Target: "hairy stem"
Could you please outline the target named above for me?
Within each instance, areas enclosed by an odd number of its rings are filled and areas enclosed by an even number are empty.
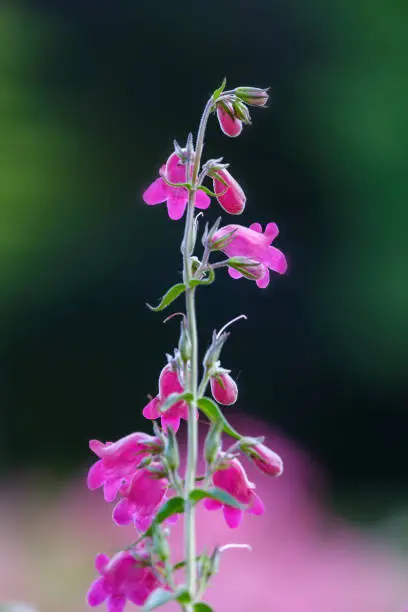
[[[191,343],[191,353],[190,366],[185,372],[185,388],[193,394],[193,399],[189,407],[187,453],[187,463],[184,492],[185,504],[185,552],[187,588],[194,599],[197,589],[196,544],[195,514],[194,507],[189,498],[190,493],[195,487],[197,460],[198,434],[197,404],[198,392],[198,341],[195,299],[196,287],[189,287],[192,279],[192,263],[191,259],[194,248],[194,202],[207,122],[213,106],[213,101],[211,97],[205,108],[201,119],[197,136],[195,155],[192,170],[188,168],[187,175],[191,174],[192,189],[190,189],[183,242],[183,279],[186,286],[185,294],[187,322]],[[188,605],[184,608],[188,612],[193,608]]]

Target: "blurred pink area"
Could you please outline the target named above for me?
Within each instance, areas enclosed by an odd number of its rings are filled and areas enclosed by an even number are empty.
[[[263,517],[245,516],[242,527],[233,531],[226,527],[221,512],[210,513],[199,507],[198,549],[232,542],[250,544],[253,550],[228,550],[223,553],[219,574],[214,577],[206,597],[217,612],[248,612],[254,610],[277,612],[400,612],[408,600],[408,563],[390,548],[366,536],[337,517],[325,505],[322,495],[325,489],[324,479],[308,457],[287,441],[277,439],[261,425],[241,418],[234,426],[249,435],[267,435],[266,442],[284,457],[285,471],[279,479],[269,478],[247,463],[249,477],[254,481],[267,509]],[[23,600],[38,607],[39,612],[86,612],[85,594],[95,575],[93,563],[96,552],[112,554],[135,539],[133,529],[115,527],[111,520],[112,504],[104,503],[101,491],[87,492],[84,475],[70,483],[45,483],[34,476],[2,483],[0,503],[0,600]],[[172,539],[175,561],[182,558],[182,520],[173,529]],[[177,610],[178,606],[168,605],[165,610]],[[137,609],[129,603],[126,610]],[[89,466],[95,459],[90,455]]]

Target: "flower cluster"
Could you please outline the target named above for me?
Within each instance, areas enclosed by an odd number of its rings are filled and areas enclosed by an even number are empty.
[[[238,386],[230,371],[221,365],[221,352],[229,334],[226,329],[235,319],[214,333],[203,359],[202,376],[199,382],[198,343],[195,310],[195,296],[197,287],[213,283],[217,269],[225,267],[234,280],[243,277],[256,281],[257,287],[266,288],[270,281],[270,271],[284,274],[287,266],[284,254],[272,244],[278,234],[277,224],[268,222],[263,232],[259,222],[249,225],[229,224],[222,226],[219,218],[212,227],[206,226],[201,239],[204,250],[200,259],[195,254],[199,215],[195,216],[195,209],[207,210],[213,197],[227,214],[236,215],[243,213],[246,205],[246,194],[220,158],[201,163],[205,128],[209,116],[214,113],[224,134],[236,138],[242,131],[243,125],[251,122],[247,105],[263,107],[268,99],[267,90],[247,86],[225,91],[225,83],[212,95],[204,111],[195,145],[191,134],[184,148],[177,144],[154,181],[142,195],[148,206],[166,202],[169,219],[180,220],[187,210],[182,248],[183,258],[183,281],[170,288],[154,310],[162,311],[184,292],[186,299],[186,311],[183,315],[178,345],[159,374],[157,391],[142,409],[143,416],[153,423],[153,435],[137,431],[113,443],[91,440],[90,449],[99,457],[88,472],[88,487],[92,490],[103,487],[105,501],[115,502],[112,517],[117,526],[132,525],[136,531],[135,542],[111,558],[102,553],[97,555],[95,565],[100,576],[92,585],[88,593],[88,605],[94,607],[106,601],[108,612],[122,612],[128,600],[149,610],[171,601],[178,601],[183,609],[190,612],[196,609],[211,577],[217,570],[220,549],[198,553],[195,548],[195,506],[201,502],[208,511],[222,510],[227,526],[233,529],[239,526],[245,513],[258,516],[264,514],[264,504],[256,492],[256,485],[249,480],[239,455],[244,455],[265,474],[278,477],[283,471],[282,459],[263,443],[263,438],[245,437],[231,427],[220,407],[236,404],[238,397]],[[168,536],[171,526],[179,514],[186,514],[185,558],[174,564],[170,559]],[[205,471],[197,474],[197,430],[199,412],[211,421],[203,448]],[[180,454],[176,435],[182,420],[188,423],[187,462],[183,475],[180,468]],[[185,584],[178,584],[175,575],[177,568],[185,568]],[[224,447],[223,432],[233,437],[233,444]],[[215,252],[227,257],[218,261],[210,261]],[[212,190],[203,184],[206,179],[212,181]],[[205,396],[209,386],[212,397]]]

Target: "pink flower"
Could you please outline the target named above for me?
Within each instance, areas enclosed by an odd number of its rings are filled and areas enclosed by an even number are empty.
[[[260,442],[248,448],[247,453],[257,467],[266,474],[273,476],[280,476],[283,471],[283,462],[280,456],[272,450]]]
[[[93,582],[87,594],[87,602],[90,607],[96,607],[106,601],[108,612],[123,612],[127,600],[139,606],[143,606],[148,597],[160,584],[151,567],[145,565],[149,555],[143,551],[123,551],[117,554],[111,559],[106,554],[97,554],[95,561],[95,567],[101,576]]]
[[[217,194],[217,199],[220,205],[227,213],[235,215],[241,214],[245,208],[246,198],[245,194],[238,183],[226,169],[218,169],[213,176],[213,186],[215,194]]]
[[[263,234],[260,223],[254,223],[248,227],[233,224],[222,227],[213,235],[213,242],[217,241],[231,232],[234,232],[230,240],[221,250],[230,257],[243,256],[259,263],[264,268],[264,273],[262,277],[256,280],[258,287],[263,288],[267,287],[269,283],[269,269],[284,275],[287,268],[287,263],[284,254],[278,249],[270,245],[279,233],[276,223],[268,223]],[[229,267],[229,273],[232,278],[236,279],[241,277],[242,273]]]
[[[247,507],[245,511],[251,514],[260,515],[264,514],[264,506],[262,501],[259,496],[255,493],[255,484],[250,482],[242,465],[238,459],[226,460],[223,466],[214,473],[212,479],[214,485],[230,494],[239,502]],[[239,526],[243,517],[243,510],[222,503],[216,500],[208,498],[204,500],[204,506],[209,510],[216,510],[223,507],[224,518],[227,524],[230,528],[235,528]]]
[[[161,478],[146,468],[140,468],[134,475],[130,483],[121,489],[122,498],[115,507],[113,511],[113,519],[116,524],[121,526],[133,523],[140,532],[144,532],[149,528],[154,517],[159,507],[165,499],[168,486],[168,482],[166,478]],[[160,464],[150,464],[154,467],[161,468]]]
[[[162,370],[159,379],[159,394],[146,405],[143,410],[143,416],[148,419],[154,419],[161,418],[161,424],[164,430],[170,425],[175,433],[178,431],[180,424],[180,419],[188,420],[188,407],[187,403],[183,401],[179,401],[174,404],[164,413],[160,412],[161,407],[169,395],[176,393],[182,393],[184,390],[178,378],[177,372],[173,370],[171,364],[167,364]]]
[[[142,459],[152,453],[161,451],[162,443],[158,438],[141,432],[135,432],[113,443],[109,442],[103,443],[97,440],[91,440],[89,443],[90,449],[101,459],[91,466],[88,475],[87,483],[90,490],[96,489],[102,486],[104,487],[104,496],[106,501],[113,501],[124,481],[129,480],[136,471]]]
[[[182,159],[173,151],[166,163],[160,170],[160,178],[156,179],[146,190],[143,195],[143,200],[149,205],[155,205],[167,201],[167,208],[170,219],[175,220],[179,220],[184,214],[188,200],[188,190],[183,187],[174,187],[168,184],[164,179],[174,183],[186,183],[186,166]],[[210,197],[202,191],[198,190],[195,195],[195,207],[202,209],[207,209],[211,201]]]
[[[225,100],[217,105],[217,116],[219,123],[221,129],[224,134],[230,137],[236,137],[241,134],[243,125],[241,120],[236,117],[232,103]]]
[[[228,406],[233,404],[236,402],[238,395],[238,388],[236,383],[230,375],[226,372],[216,373],[216,376],[211,378],[210,382],[212,394],[215,400],[219,403]]]

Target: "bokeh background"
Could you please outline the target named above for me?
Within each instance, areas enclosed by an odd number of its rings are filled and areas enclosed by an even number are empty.
[[[224,363],[240,381],[239,419],[253,418],[272,435],[288,441],[288,455],[301,458],[287,481],[294,486],[306,465],[312,487],[304,487],[298,511],[311,502],[314,469],[327,512],[354,529],[355,543],[363,533],[383,548],[380,555],[406,573],[408,545],[407,433],[408,429],[408,239],[407,132],[408,81],[406,76],[408,7],[404,2],[243,0],[169,3],[163,1],[3,0],[0,5],[0,322],[1,475],[0,598],[29,600],[43,612],[62,611],[61,592],[70,610],[84,611],[83,592],[92,577],[92,555],[114,539],[100,495],[91,502],[82,479],[91,460],[87,446],[88,438],[115,439],[132,430],[147,429],[140,412],[148,393],[155,393],[158,373],[176,340],[178,322],[167,323],[144,307],[179,279],[182,224],[168,221],[164,207],[146,208],[140,197],[170,152],[174,137],[181,143],[196,126],[206,98],[226,74],[229,85],[272,86],[271,108],[253,111],[253,125],[238,139],[225,139],[213,120],[208,130],[206,155],[224,156],[247,193],[248,202],[242,223],[277,221],[281,233],[277,244],[288,256],[289,272],[262,291],[249,281],[233,281],[220,273],[215,284],[199,293],[199,322],[203,341],[229,318],[245,312],[249,319],[235,328],[224,354]],[[406,591],[370,609],[367,601],[374,575],[369,572],[356,608],[344,601],[339,612],[401,612]],[[301,604],[290,601],[291,586],[276,599],[276,612],[309,612],[306,593]],[[319,600],[316,575],[313,612],[338,612],[333,601]],[[243,580],[232,583],[238,599],[231,609],[225,601],[221,610],[241,610]],[[267,609],[274,586],[259,599],[259,609]],[[288,576],[297,552],[288,566],[281,560],[282,576]],[[34,569],[44,577],[24,582]],[[332,546],[322,535],[318,550]],[[219,212],[214,202],[208,218],[215,219]]]

